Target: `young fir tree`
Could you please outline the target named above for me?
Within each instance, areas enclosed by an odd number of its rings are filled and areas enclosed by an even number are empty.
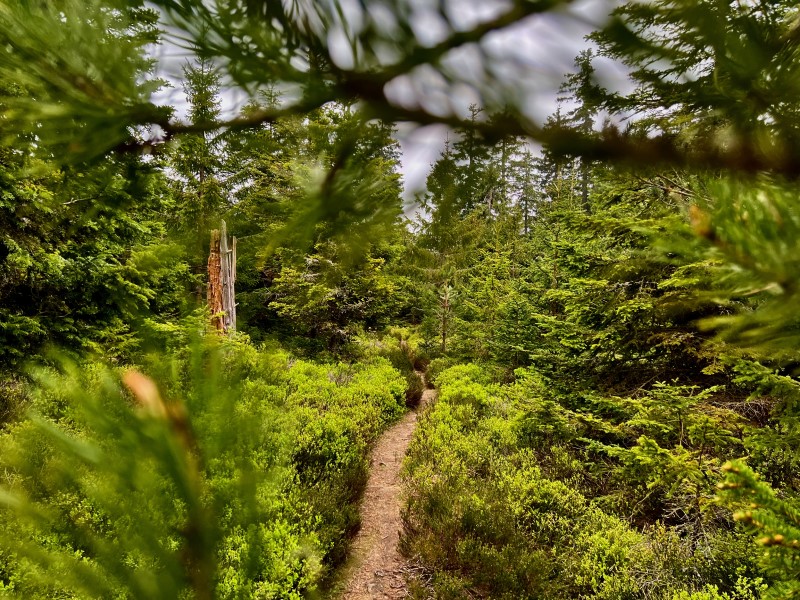
[[[193,267],[199,276],[203,271],[208,250],[207,245],[210,230],[219,226],[219,222],[229,204],[223,170],[225,150],[222,137],[218,131],[208,131],[203,129],[218,120],[220,113],[220,76],[210,61],[201,58],[197,64],[187,64],[184,68],[184,89],[189,105],[187,118],[192,125],[198,127],[200,131],[182,137],[172,153],[172,166],[179,177],[176,182],[176,210],[173,216],[176,229],[185,236],[193,258]]]

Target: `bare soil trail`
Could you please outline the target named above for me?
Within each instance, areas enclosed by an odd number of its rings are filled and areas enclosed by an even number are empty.
[[[436,389],[426,389],[418,407],[404,416],[402,420],[384,433],[379,439],[371,455],[371,469],[361,508],[361,527],[352,544],[351,565],[340,600],[398,600],[407,597],[408,592],[405,575],[408,571],[408,565],[397,549],[401,527],[401,491],[400,470],[415,429],[419,412],[436,397]]]

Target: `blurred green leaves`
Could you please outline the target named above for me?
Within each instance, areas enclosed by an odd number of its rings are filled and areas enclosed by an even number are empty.
[[[112,149],[123,149],[134,135],[133,127],[165,122],[171,113],[169,107],[155,107],[149,98],[159,85],[148,72],[152,62],[145,57],[145,46],[157,40],[156,13],[142,8],[143,3],[65,0],[53,2],[0,2],[0,80],[16,87],[20,93],[0,99],[4,109],[1,125],[5,144],[13,142],[16,136],[24,136],[58,154],[59,161],[76,162],[101,155]]]
[[[168,331],[170,359],[159,353],[141,358],[141,368],[110,368],[97,361],[56,361],[59,367],[36,369],[30,418],[11,423],[0,434],[0,595],[25,598],[87,597],[94,598],[278,598],[292,600],[314,597],[332,568],[345,558],[347,541],[357,526],[356,502],[365,486],[368,450],[382,430],[404,411],[405,378],[375,348],[358,364],[301,362],[275,346],[257,349],[243,336],[197,338],[203,320],[192,319]]]
[[[158,86],[145,47],[187,51],[186,60],[208,60],[221,70],[224,85],[243,90],[252,97],[272,85],[285,95],[282,104],[221,123],[234,128],[257,126],[287,114],[303,114],[334,101],[361,101],[372,118],[469,126],[490,136],[525,135],[550,144],[555,152],[615,161],[720,167],[751,172],[765,170],[797,175],[798,120],[795,100],[800,83],[794,4],[786,1],[765,3],[762,11],[748,4],[667,0],[622,5],[594,36],[603,56],[627,67],[637,87],[632,93],[611,90],[603,94],[604,82],[597,77],[592,86],[603,106],[621,118],[637,113],[649,135],[640,135],[609,124],[597,135],[572,127],[546,128],[530,119],[528,91],[547,91],[561,73],[542,73],[489,48],[487,39],[534,16],[545,14],[576,21],[569,2],[557,0],[515,0],[479,18],[463,18],[456,2],[439,1],[425,6],[409,1],[304,3],[269,0],[212,1],[160,0],[148,3],[117,0],[61,1],[52,3],[4,2],[0,14],[0,42],[6,45],[0,61],[0,75],[26,92],[8,106],[7,123],[13,131],[38,137],[42,145],[59,144],[72,159],[85,159],[113,150],[145,149],[182,132],[219,128],[220,123],[186,124],[173,120],[169,108],[152,105],[152,94]],[[506,111],[508,116],[495,122],[469,122],[457,96],[466,89],[490,112]],[[463,51],[474,55],[468,68],[453,56]],[[405,92],[398,97],[388,89],[399,85]],[[681,132],[673,126],[683,118]]]
[[[42,393],[60,398],[67,403],[70,416],[67,427],[40,416],[20,426],[15,437],[3,437],[3,461],[12,489],[4,493],[4,505],[15,509],[16,520],[3,519],[6,532],[0,539],[3,551],[28,564],[27,577],[45,589],[67,589],[91,597],[113,597],[122,587],[136,597],[175,598],[182,594],[189,567],[177,550],[183,547],[188,560],[207,562],[213,549],[211,524],[201,517],[201,487],[191,450],[184,447],[167,413],[133,407],[112,372],[94,368],[90,370],[67,364],[63,376],[47,370],[37,374]],[[138,393],[149,383],[149,401],[165,406],[153,382],[138,374]],[[210,576],[208,565],[196,564],[200,577]],[[179,404],[172,404],[172,410],[179,410]]]
[[[797,203],[796,186],[775,178],[763,177],[756,180],[744,180],[734,177],[701,178],[696,187],[696,203],[691,210],[694,232],[705,239],[710,248],[709,258],[718,260],[714,279],[705,283],[711,287],[699,297],[713,298],[724,306],[728,313],[703,321],[705,326],[720,330],[724,337],[746,347],[759,350],[763,356],[779,361],[796,360],[800,331],[798,312],[800,305],[800,208]]]

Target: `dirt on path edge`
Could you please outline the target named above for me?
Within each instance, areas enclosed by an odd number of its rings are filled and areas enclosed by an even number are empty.
[[[403,461],[416,428],[418,414],[435,399],[437,391],[428,387],[424,373],[417,371],[425,384],[425,390],[418,406],[407,414],[396,424],[381,435],[371,453],[369,476],[360,510],[361,528],[351,544],[351,554],[344,579],[340,600],[399,600],[408,596],[406,576],[410,567],[397,549],[402,528],[401,511],[402,486],[400,476]]]

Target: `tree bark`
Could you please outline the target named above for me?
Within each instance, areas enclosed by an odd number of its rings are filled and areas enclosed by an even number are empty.
[[[236,237],[232,238],[229,245],[226,222],[222,221],[220,230],[211,230],[211,242],[208,263],[208,304],[213,326],[220,332],[229,333],[236,330],[236,310],[235,293],[236,265]]]
[[[236,274],[236,238],[233,238],[229,247],[226,222],[222,220],[222,225],[220,242],[220,246],[222,297],[222,305],[224,313],[223,320],[225,332],[232,332],[236,330],[236,314],[235,291],[234,285]]]
[[[217,330],[221,332],[225,330],[225,326],[223,316],[223,291],[221,262],[220,241],[220,231],[215,229],[211,231],[210,253],[208,260],[208,277],[207,300],[209,310],[212,324]]]

